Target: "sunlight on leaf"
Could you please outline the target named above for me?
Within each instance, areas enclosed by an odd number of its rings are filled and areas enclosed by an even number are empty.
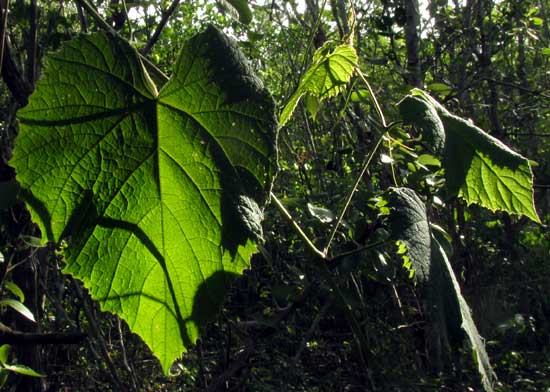
[[[446,187],[448,198],[457,195],[465,200],[469,204],[475,203],[483,206],[493,211],[501,210],[513,214],[525,215],[536,222],[541,222],[534,205],[533,178],[530,163],[526,158],[512,150],[507,146],[470,122],[450,113],[434,99],[421,90],[415,89],[411,91],[415,99],[421,99],[433,106],[442,122],[445,132],[445,147],[442,154],[442,163],[445,170]]]
[[[19,111],[20,131],[11,165],[16,168],[24,199],[46,239],[54,242],[67,241],[65,272],[81,279],[101,308],[120,315],[134,332],[139,334],[159,359],[165,373],[169,373],[172,362],[196,340],[200,329],[217,314],[229,284],[247,266],[261,236],[262,211],[276,167],[275,156],[276,126],[273,101],[259,79],[252,74],[250,67],[234,41],[211,27],[194,37],[184,45],[171,79],[159,92],[146,72],[136,51],[123,40],[104,33],[83,36],[65,44],[61,51],[49,56],[43,75],[27,107]]]
[[[304,95],[309,94],[318,98],[320,102],[337,94],[343,91],[344,87],[348,83],[357,64],[358,58],[354,48],[348,45],[342,45],[335,48],[332,52],[328,53],[328,43],[324,46],[318,49],[314,56],[313,63],[303,76],[298,87],[282,111],[280,117],[280,125],[284,126],[288,121],[292,115],[299,101]]]

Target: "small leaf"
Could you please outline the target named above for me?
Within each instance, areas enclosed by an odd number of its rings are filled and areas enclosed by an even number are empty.
[[[342,91],[344,86],[348,83],[357,64],[358,58],[354,48],[348,45],[342,45],[335,48],[333,52],[328,53],[328,43],[315,52],[313,63],[303,76],[297,89],[291,97],[281,113],[280,118],[280,126],[284,126],[288,121],[292,115],[298,103],[304,94],[308,93],[316,97],[321,101],[338,94]]]
[[[546,56],[550,56],[550,48],[546,47],[548,48],[543,48],[541,51],[542,54]]]
[[[325,208],[319,207],[317,207],[309,203],[307,204],[308,210],[312,216],[316,218],[323,223],[329,223],[335,220],[336,219],[336,215],[330,210]]]
[[[388,155],[386,154],[380,154],[380,158],[381,162],[385,164],[389,164],[395,161],[394,160],[394,159]]]
[[[44,377],[46,376],[35,371],[29,367],[22,365],[4,365],[4,368],[15,373],[27,376],[36,377]]]
[[[427,154],[421,154],[417,159],[418,162],[423,165],[430,166],[440,167],[442,165],[441,164],[440,160],[431,155]]]
[[[3,365],[7,363],[9,356],[9,354],[11,350],[11,346],[7,344],[3,344],[5,345],[0,346],[0,363]]]
[[[352,102],[357,102],[355,103],[362,102],[368,102],[370,99],[370,94],[368,90],[364,89],[359,89],[361,90],[353,91],[350,98]]]
[[[9,291],[18,298],[22,304],[25,300],[25,296],[23,292],[20,287],[13,282],[11,281],[6,281],[4,284],[5,289]]]
[[[432,83],[427,86],[427,87],[430,91],[438,94],[445,95],[450,94],[448,93],[452,92],[452,88],[449,86],[445,84],[441,83]]]
[[[34,316],[30,310],[22,303],[16,300],[10,299],[4,299],[0,300],[0,306],[8,306],[19,313],[23,316],[31,321],[35,322],[35,320]]]
[[[433,269],[430,279],[431,300],[434,307],[435,318],[449,335],[450,343],[456,348],[461,347],[465,335],[473,354],[485,391],[490,392],[494,391],[492,385],[496,377],[492,369],[482,338],[479,334],[472,317],[470,309],[463,296],[451,265],[443,248],[436,239],[432,237],[431,253]]]
[[[423,138],[426,142],[429,149],[433,152],[437,154],[441,153],[445,145],[446,135],[443,124],[435,108],[430,103],[419,97],[408,95],[398,105],[399,111],[403,120],[406,125],[411,125],[421,133]]]
[[[430,269],[430,232],[426,209],[424,202],[420,199],[412,189],[406,188],[390,188],[390,200],[389,205],[392,211],[389,218],[390,232],[391,238],[405,245],[407,260],[403,260],[410,263],[415,272],[415,278],[421,282],[429,279]]]

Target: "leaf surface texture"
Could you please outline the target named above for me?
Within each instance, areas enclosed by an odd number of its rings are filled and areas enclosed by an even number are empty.
[[[118,314],[146,342],[168,373],[172,362],[197,339],[199,329],[217,313],[229,283],[247,267],[261,237],[261,212],[275,169],[276,124],[272,99],[251,71],[236,44],[211,26],[185,43],[170,80],[159,92],[146,72],[136,51],[124,41],[105,33],[82,36],[65,44],[61,51],[48,57],[44,73],[28,106],[19,111],[20,133],[11,164],[16,168],[22,195],[30,207],[33,219],[49,242],[67,241],[65,272],[80,278],[103,310]]]

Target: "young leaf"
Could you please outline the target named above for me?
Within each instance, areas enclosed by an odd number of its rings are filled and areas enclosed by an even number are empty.
[[[357,64],[358,58],[354,48],[348,45],[342,45],[335,48],[332,52],[328,53],[328,46],[326,45],[317,50],[314,56],[313,63],[304,75],[297,89],[291,97],[281,113],[280,118],[280,125],[284,126],[292,115],[300,99],[306,94],[310,94],[322,101],[341,92],[344,85],[348,83]]]
[[[23,303],[25,301],[25,297],[24,293],[21,288],[12,281],[5,281],[4,284],[5,289],[9,291],[17,297],[18,297],[19,301]]]
[[[34,316],[30,310],[22,303],[16,300],[10,299],[3,299],[1,300],[0,301],[0,306],[8,306],[10,307],[29,320],[35,322],[35,320]]]
[[[492,369],[482,338],[477,330],[469,307],[461,293],[460,288],[450,263],[444,250],[435,237],[432,237],[431,249],[432,265],[432,272],[430,278],[431,299],[435,313],[435,319],[440,321],[450,339],[453,346],[460,347],[465,336],[473,353],[473,354],[484,389],[488,392],[493,391],[492,385],[496,377]]]
[[[9,355],[11,348],[11,346],[7,344],[2,344],[4,345],[0,346],[0,364],[4,365],[5,364],[7,363]]]
[[[67,240],[65,272],[81,279],[103,310],[116,313],[146,342],[168,373],[172,362],[197,339],[199,329],[217,313],[228,285],[247,266],[261,236],[262,209],[276,168],[275,152],[276,128],[273,100],[252,72],[236,43],[211,26],[185,43],[170,80],[159,93],[144,68],[135,49],[122,39],[103,33],[83,36],[65,44],[61,51],[49,56],[43,75],[27,107],[19,111],[20,132],[11,164],[16,168],[24,199],[28,203],[33,218],[49,241]]]
[[[389,218],[390,234],[393,239],[406,245],[406,255],[412,264],[412,268],[415,272],[415,278],[420,282],[428,280],[430,272],[430,229],[425,205],[412,189],[406,188],[391,188],[388,205],[391,209],[391,213]]]
[[[434,99],[422,91],[415,88],[411,93],[424,100],[435,108],[443,124],[446,136],[442,159],[442,163],[445,170],[446,188],[449,197],[457,195],[464,199],[468,204],[477,203],[493,211],[499,210],[514,214],[524,215],[535,221],[540,222],[534,205],[533,188],[533,176],[530,164],[526,158],[512,150],[500,141],[469,122],[450,113]]]
[[[27,376],[36,377],[44,377],[46,376],[35,371],[31,368],[27,366],[21,365],[9,365],[5,364],[4,368],[15,373]]]

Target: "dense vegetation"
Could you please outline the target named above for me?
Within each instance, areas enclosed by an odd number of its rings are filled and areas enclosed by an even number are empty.
[[[415,0],[349,1],[339,0],[146,2],[125,0],[58,2],[3,0],[2,4],[0,171],[0,382],[5,390],[147,390],[270,391],[457,390],[538,391],[550,386],[546,369],[550,363],[549,225],[550,20],[547,16],[548,1],[435,0],[420,4]],[[157,208],[175,213],[172,220],[139,215],[144,208]],[[94,139],[103,128],[116,131]],[[174,168],[179,165],[192,187]]]

